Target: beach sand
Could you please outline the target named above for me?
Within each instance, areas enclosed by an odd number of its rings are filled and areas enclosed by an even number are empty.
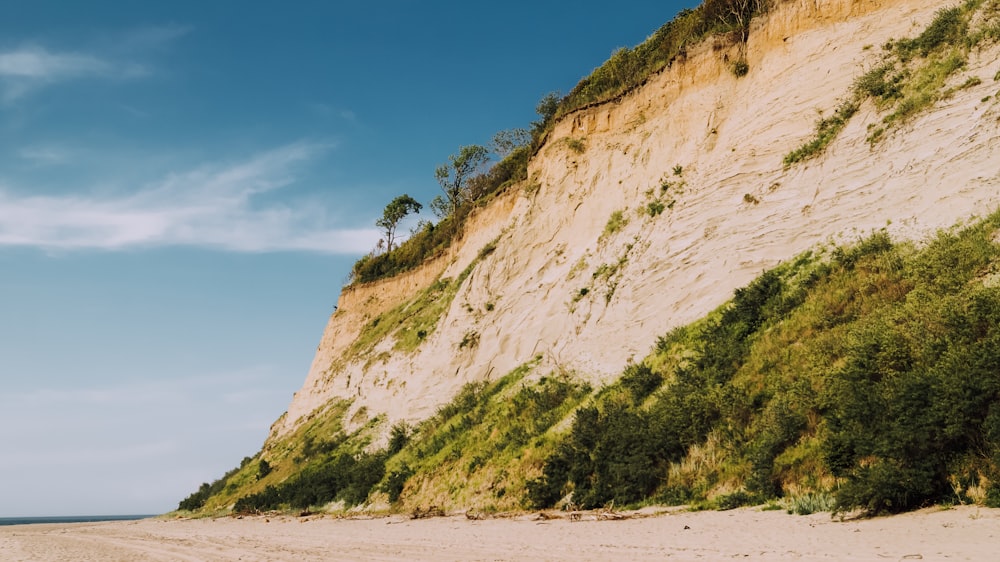
[[[330,517],[273,517],[167,520],[17,526],[0,528],[0,560],[91,561],[241,560],[245,561],[380,560],[709,560],[732,559],[757,560],[994,560],[1000,546],[1000,510],[965,506],[950,509],[934,508],[892,517],[839,521],[824,513],[804,516],[748,508],[722,512],[692,512],[675,510],[655,516],[635,512],[623,520],[600,520],[598,514],[586,513],[576,522],[562,516],[543,520],[537,514],[469,521],[464,515],[415,520],[400,516],[366,519],[337,519]]]

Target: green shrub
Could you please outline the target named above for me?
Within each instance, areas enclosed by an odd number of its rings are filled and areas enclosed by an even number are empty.
[[[390,431],[390,436],[387,448],[387,455],[391,457],[403,449],[409,441],[411,436],[409,426],[404,422],[399,422],[392,427]]]
[[[809,493],[802,495],[789,498],[786,509],[789,514],[804,515],[808,515],[821,512],[833,512],[836,506],[836,501],[834,497],[827,493],[820,493]]]
[[[745,59],[739,59],[733,63],[731,69],[734,75],[739,78],[747,75],[749,71],[749,65]]]
[[[245,458],[240,466],[229,471],[220,478],[210,484],[206,483],[201,484],[197,490],[179,502],[178,509],[182,510],[195,511],[202,508],[209,498],[223,491],[229,479],[248,463],[251,459]]]
[[[406,483],[410,477],[415,473],[406,463],[403,463],[400,468],[389,473],[386,477],[380,489],[387,494],[390,502],[395,503],[400,499]]]
[[[634,48],[621,48],[614,51],[608,60],[579,82],[558,106],[556,118],[586,106],[612,99],[641,85],[653,74],[670,65],[677,57],[684,56],[688,47],[711,35],[724,35],[734,42],[746,42],[751,19],[767,10],[769,2],[758,0],[705,0],[701,5],[693,9],[682,9],[673,19],[662,26],[645,41]]]
[[[811,158],[821,153],[846,125],[848,121],[858,110],[858,103],[852,99],[839,104],[833,116],[821,119],[817,122],[815,137],[797,149],[786,155],[783,161],[786,166]]]
[[[962,42],[968,30],[968,24],[963,14],[962,8],[958,6],[939,10],[929,26],[916,38],[909,40],[902,40],[897,42],[897,48],[906,55],[915,53],[925,57],[942,45],[956,45]]]
[[[583,154],[586,149],[586,145],[583,139],[578,139],[569,137],[564,140],[566,144],[569,149],[577,154]]]
[[[621,210],[616,210],[610,215],[603,232],[602,237],[607,237],[612,235],[622,229],[627,224],[628,220]]]
[[[625,370],[620,379],[619,384],[629,392],[634,403],[639,404],[662,385],[663,381],[663,377],[658,373],[653,371],[649,366],[643,363],[629,365]]]
[[[720,496],[714,502],[716,508],[721,511],[729,510],[752,505],[756,505],[758,502],[757,498],[753,495],[743,490]]]
[[[383,478],[385,469],[385,453],[372,454],[366,453],[355,455],[345,452],[340,452],[321,461],[310,465],[293,477],[279,484],[266,487],[263,491],[238,498],[232,511],[239,514],[253,514],[285,508],[302,509],[321,505],[340,499],[350,506],[364,502],[377,483]]]

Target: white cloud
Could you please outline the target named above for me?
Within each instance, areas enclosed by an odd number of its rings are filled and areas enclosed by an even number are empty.
[[[331,227],[324,208],[316,205],[271,203],[264,206],[255,205],[258,196],[294,183],[294,166],[313,157],[325,148],[321,145],[297,143],[257,155],[243,162],[227,166],[204,166],[194,170],[174,174],[131,193],[108,196],[78,195],[21,195],[0,186],[0,246],[29,246],[54,249],[122,249],[138,247],[187,245],[246,252],[299,250],[328,253],[362,253],[371,248],[378,236],[374,228],[348,229]]]
[[[54,53],[40,47],[29,46],[10,51],[0,52],[0,88],[3,101],[9,103],[31,92],[47,85],[70,80],[90,77],[113,78],[133,78],[143,76],[150,72],[144,65],[132,63],[115,63],[90,54],[70,52]]]
[[[109,73],[112,68],[110,64],[93,56],[72,53],[58,54],[53,54],[39,48],[25,48],[14,52],[0,53],[0,76],[9,77],[55,80],[93,74],[101,75]]]

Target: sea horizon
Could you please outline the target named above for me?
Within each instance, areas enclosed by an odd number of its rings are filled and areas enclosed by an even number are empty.
[[[131,521],[144,519],[157,516],[154,514],[131,515],[88,515],[66,516],[45,516],[23,517],[0,517],[0,526],[42,524],[92,523],[97,522],[122,521]]]

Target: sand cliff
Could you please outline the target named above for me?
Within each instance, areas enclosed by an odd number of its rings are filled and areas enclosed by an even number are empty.
[[[820,157],[786,168],[781,158],[811,137],[818,116],[831,114],[859,76],[877,63],[884,41],[919,33],[943,4],[932,0],[784,2],[754,23],[746,46],[714,40],[699,45],[639,89],[615,101],[570,114],[560,121],[529,167],[529,179],[477,210],[464,237],[446,254],[419,269],[385,281],[345,289],[323,335],[305,383],[273,430],[269,442],[287,433],[335,397],[354,399],[346,420],[386,414],[390,421],[424,419],[468,381],[497,378],[540,354],[543,372],[564,369],[597,383],[614,378],[629,359],[645,356],[658,336],[711,310],[765,269],[814,246],[884,228],[899,238],[917,238],[1000,205],[1000,176],[994,147],[1000,146],[1000,105],[996,99],[1000,49],[974,51],[966,67],[950,79],[959,83],[975,76],[982,83],[959,91],[889,134],[873,147],[867,140],[867,126],[882,119],[873,104],[867,102]],[[366,324],[382,313],[404,303],[439,278],[456,278],[495,240],[495,249],[478,261],[432,332],[413,352],[395,350],[393,334],[359,352],[354,343]],[[738,78],[730,71],[730,61],[745,54],[750,73]],[[607,228],[614,212],[621,212],[618,228]],[[660,213],[650,212],[650,203],[663,205]]]

